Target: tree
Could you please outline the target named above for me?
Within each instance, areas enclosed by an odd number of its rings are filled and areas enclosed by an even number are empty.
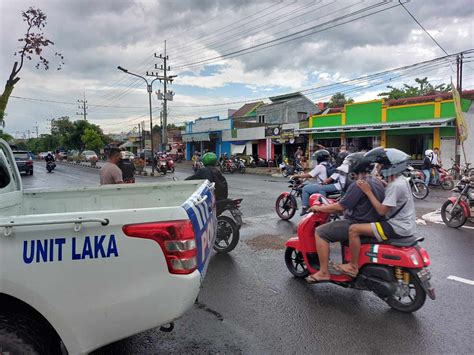
[[[0,129],[0,138],[6,141],[7,142],[9,142],[13,140],[14,139],[13,136],[12,136],[7,133],[3,132],[4,131]]]
[[[50,45],[54,45],[54,42],[46,38],[42,30],[44,29],[47,23],[46,21],[47,17],[45,13],[39,9],[31,7],[27,10],[22,12],[23,21],[27,23],[27,30],[24,36],[17,41],[23,42],[23,45],[19,51],[14,54],[19,56],[19,62],[15,61],[8,79],[7,79],[4,90],[0,98],[0,124],[4,125],[5,112],[9,98],[15,86],[21,78],[18,75],[22,69],[26,58],[29,62],[33,59],[33,55],[39,57],[39,62],[34,66],[38,69],[42,66],[45,70],[49,70],[49,62],[43,55],[43,50]],[[55,55],[60,58],[61,62],[57,69],[60,70],[64,58],[60,53],[56,52]]]
[[[104,142],[102,139],[101,135],[95,130],[91,128],[85,128],[84,133],[81,137],[82,142],[84,143],[85,149],[92,150],[96,151],[96,152],[103,148],[104,148]]]
[[[337,92],[339,93],[335,93],[330,99],[329,103],[329,107],[333,108],[338,107],[342,107],[346,104],[353,103],[354,101],[352,98],[348,97],[346,98],[345,94],[343,93]]]
[[[377,95],[388,99],[400,99],[419,96],[434,95],[440,93],[445,93],[450,92],[452,88],[451,84],[440,84],[435,86],[429,83],[427,76],[423,78],[415,78],[415,82],[419,85],[416,86],[405,84],[401,88],[397,88],[392,86],[387,86],[390,91],[383,92]]]
[[[70,137],[74,129],[74,123],[69,120],[71,119],[67,116],[63,116],[52,120],[51,123],[51,134],[58,136],[60,139],[60,146],[67,147],[71,146]]]

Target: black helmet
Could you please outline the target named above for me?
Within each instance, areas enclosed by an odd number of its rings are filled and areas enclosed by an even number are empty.
[[[381,164],[381,169],[380,173],[385,177],[395,175],[400,173],[406,170],[408,165],[408,161],[410,156],[400,150],[393,148],[387,148],[379,147],[371,150],[365,154],[365,157],[369,159],[372,162]]]
[[[349,174],[354,173],[354,174],[365,173],[370,172],[372,163],[372,161],[364,156],[364,153],[356,152],[358,153],[353,153],[346,156],[344,160],[343,165],[347,164]]]
[[[318,163],[318,164],[322,162],[329,161],[330,159],[330,154],[327,150],[323,149],[319,150],[318,150],[312,155],[312,159],[317,161]]]

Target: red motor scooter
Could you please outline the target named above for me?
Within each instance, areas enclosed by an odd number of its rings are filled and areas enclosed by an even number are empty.
[[[414,236],[401,239],[392,239],[379,244],[375,238],[361,238],[362,245],[360,250],[359,271],[357,277],[353,278],[344,274],[331,274],[330,282],[345,287],[372,291],[391,307],[401,312],[410,313],[419,309],[423,306],[427,294],[431,299],[435,299],[434,288],[430,285],[431,274],[427,268],[430,264],[428,253],[418,245],[424,238]],[[331,215],[324,213],[308,213],[299,223],[296,236],[286,241],[285,262],[290,272],[299,279],[319,271],[319,262],[314,233],[316,226],[329,222]],[[310,206],[334,203],[337,201],[328,199],[318,194],[313,194],[310,199]],[[342,263],[346,263],[350,258],[348,243],[341,244]]]
[[[167,166],[167,171],[171,171],[169,172],[173,173],[175,172],[175,168],[173,159],[170,157],[166,157],[165,160],[166,158]]]

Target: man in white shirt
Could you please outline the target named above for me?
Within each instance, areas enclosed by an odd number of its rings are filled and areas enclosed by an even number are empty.
[[[433,150],[433,157],[431,163],[433,167],[434,175],[434,184],[438,184],[439,182],[439,173],[438,168],[441,167],[441,161],[439,149],[436,146]]]
[[[317,160],[317,165],[308,173],[297,175],[300,178],[312,178],[316,180],[316,183],[306,185],[302,191],[302,210],[301,215],[304,215],[309,207],[309,198],[312,194],[316,193],[320,190],[321,186],[328,177],[327,174],[327,166],[330,159],[330,153],[326,150],[322,149],[314,152],[313,159]]]

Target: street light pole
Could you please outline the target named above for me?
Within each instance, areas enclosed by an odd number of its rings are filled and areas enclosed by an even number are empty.
[[[149,98],[149,105],[150,127],[151,149],[152,171],[152,175],[154,175],[155,167],[154,151],[153,134],[153,129],[152,108],[152,103],[151,99],[152,87],[153,83],[159,78],[157,78],[153,80],[149,83],[147,79],[144,77],[137,74],[131,72],[126,69],[121,67],[122,66],[118,66],[117,68],[125,73],[129,74],[133,76],[138,77],[144,80],[147,86],[147,90]],[[144,157],[146,162],[146,154],[144,151]]]

